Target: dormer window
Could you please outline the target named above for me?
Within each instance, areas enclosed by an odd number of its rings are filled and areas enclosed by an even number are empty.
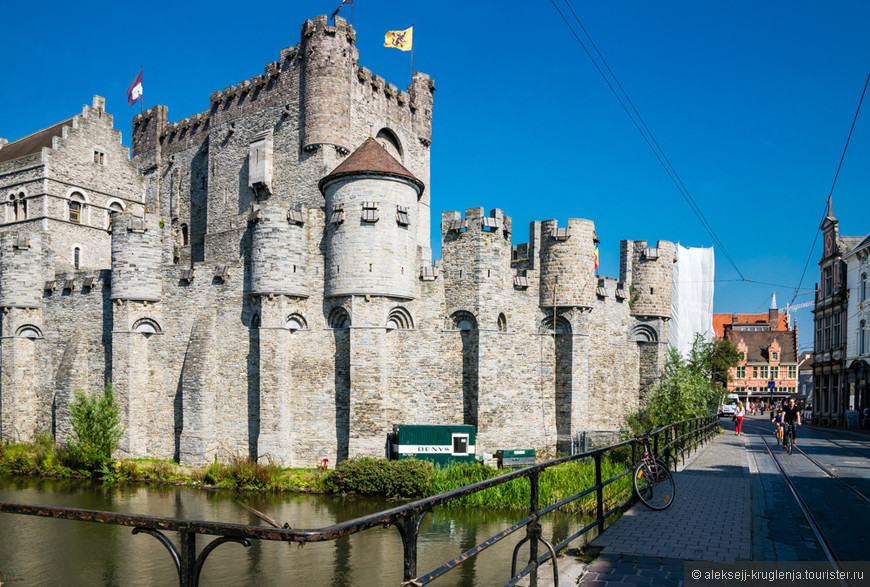
[[[775,361],[778,360],[778,352],[774,351],[771,354],[771,360]]]

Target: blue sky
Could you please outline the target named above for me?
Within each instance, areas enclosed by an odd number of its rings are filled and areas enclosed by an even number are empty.
[[[864,0],[728,2],[664,1],[583,2],[571,0],[571,5],[747,282],[716,248],[716,312],[764,312],[774,291],[780,308],[791,300],[806,265],[870,66],[870,3]],[[415,25],[415,67],[436,80],[431,189],[435,225],[442,211],[498,207],[514,218],[514,243],[526,242],[529,221],[575,217],[594,220],[601,242],[601,275],[618,276],[619,240],[671,240],[687,246],[713,246],[713,240],[703,228],[550,2],[427,2],[356,0],[353,15],[361,64],[402,88],[410,81],[410,54],[382,47],[384,31]],[[210,93],[257,74],[286,47],[296,45],[303,20],[333,11],[340,1],[236,3],[217,0],[208,4],[177,2],[160,9],[148,4],[109,3],[96,7],[65,2],[17,3],[4,7],[4,50],[0,58],[0,136],[12,141],[77,113],[96,94],[104,96],[128,145],[132,117],[140,108],[127,106],[124,92],[142,64],[145,70],[145,106],[167,104],[171,121],[208,109]],[[856,236],[870,233],[870,96],[866,97],[832,196],[841,234]],[[812,317],[808,309],[797,312],[801,348],[811,346]],[[801,291],[810,291],[818,280],[819,241],[813,251]],[[554,0],[570,19],[565,0]]]

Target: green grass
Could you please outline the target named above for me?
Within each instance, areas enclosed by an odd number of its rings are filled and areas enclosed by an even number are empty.
[[[545,470],[539,475],[539,507],[544,507],[581,492],[595,484],[594,461],[565,463]],[[529,478],[520,478],[461,498],[450,503],[449,507],[483,507],[500,509],[526,510],[530,505],[531,485]],[[508,473],[475,464],[461,464],[441,469],[436,469],[433,476],[431,493],[435,494]],[[627,475],[604,488],[605,509],[609,509],[628,497],[631,490],[631,477]],[[596,507],[594,493],[563,506],[563,512],[594,513]],[[604,460],[602,464],[602,479],[606,480],[624,470],[626,464]]]
[[[336,470],[322,471],[318,469],[283,468],[273,464],[260,464],[238,456],[228,463],[214,463],[200,468],[185,468],[172,461],[152,459],[135,459],[117,460],[104,465],[97,475],[105,482],[132,481],[168,483],[265,492],[285,492],[342,493],[407,498],[430,496],[508,473],[475,463],[460,463],[442,468],[434,468],[427,462],[412,459],[391,462],[373,458],[349,459]],[[66,448],[58,444],[47,434],[32,442],[0,444],[0,474],[37,475],[67,478],[90,477],[91,472],[75,470],[69,464]],[[544,507],[580,492],[594,484],[594,462],[567,463],[546,469],[539,477],[539,506]],[[448,507],[480,507],[496,509],[527,510],[530,498],[530,481],[525,477],[449,502]],[[604,488],[606,510],[625,499],[631,491],[629,475]],[[595,513],[595,497],[593,493],[564,507],[567,512]],[[603,460],[602,477],[606,479],[620,472],[625,464]]]

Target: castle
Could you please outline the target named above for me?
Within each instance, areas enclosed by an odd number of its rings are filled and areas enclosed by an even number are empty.
[[[382,455],[393,424],[471,424],[477,427],[477,453],[522,447],[569,451],[582,433],[618,430],[623,414],[660,375],[667,347],[675,248],[671,242],[622,241],[619,280],[595,275],[596,231],[590,220],[532,222],[528,242],[512,246],[512,220],[499,209],[444,213],[441,218],[442,259],[432,263],[429,184],[434,82],[418,72],[404,91],[359,65],[354,30],[344,19],[319,16],[302,24],[301,41],[266,66],[263,74],[213,93],[207,111],[170,123],[166,106],[156,106],[132,118],[132,158],[100,96],[76,116],[11,143],[0,139],[0,196],[5,197],[0,238],[0,439],[28,440],[45,431],[63,439],[71,432],[69,406],[75,390],[100,389],[110,379],[123,410],[122,456],[164,458],[192,465],[239,454],[299,467],[361,455]]]

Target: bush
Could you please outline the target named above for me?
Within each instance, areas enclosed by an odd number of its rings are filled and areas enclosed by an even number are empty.
[[[83,391],[77,390],[70,405],[71,421],[73,432],[68,442],[67,458],[71,467],[92,473],[96,473],[112,460],[112,454],[117,450],[124,429],[121,423],[121,408],[114,396],[112,384],[107,382],[103,394],[87,394]]]
[[[363,495],[383,495],[393,498],[406,498],[424,496],[429,492],[433,469],[431,463],[414,459],[407,459],[396,461],[388,461],[384,459],[371,457],[358,457],[346,460],[335,470],[327,472],[319,482],[319,489],[334,493],[353,493]]]

